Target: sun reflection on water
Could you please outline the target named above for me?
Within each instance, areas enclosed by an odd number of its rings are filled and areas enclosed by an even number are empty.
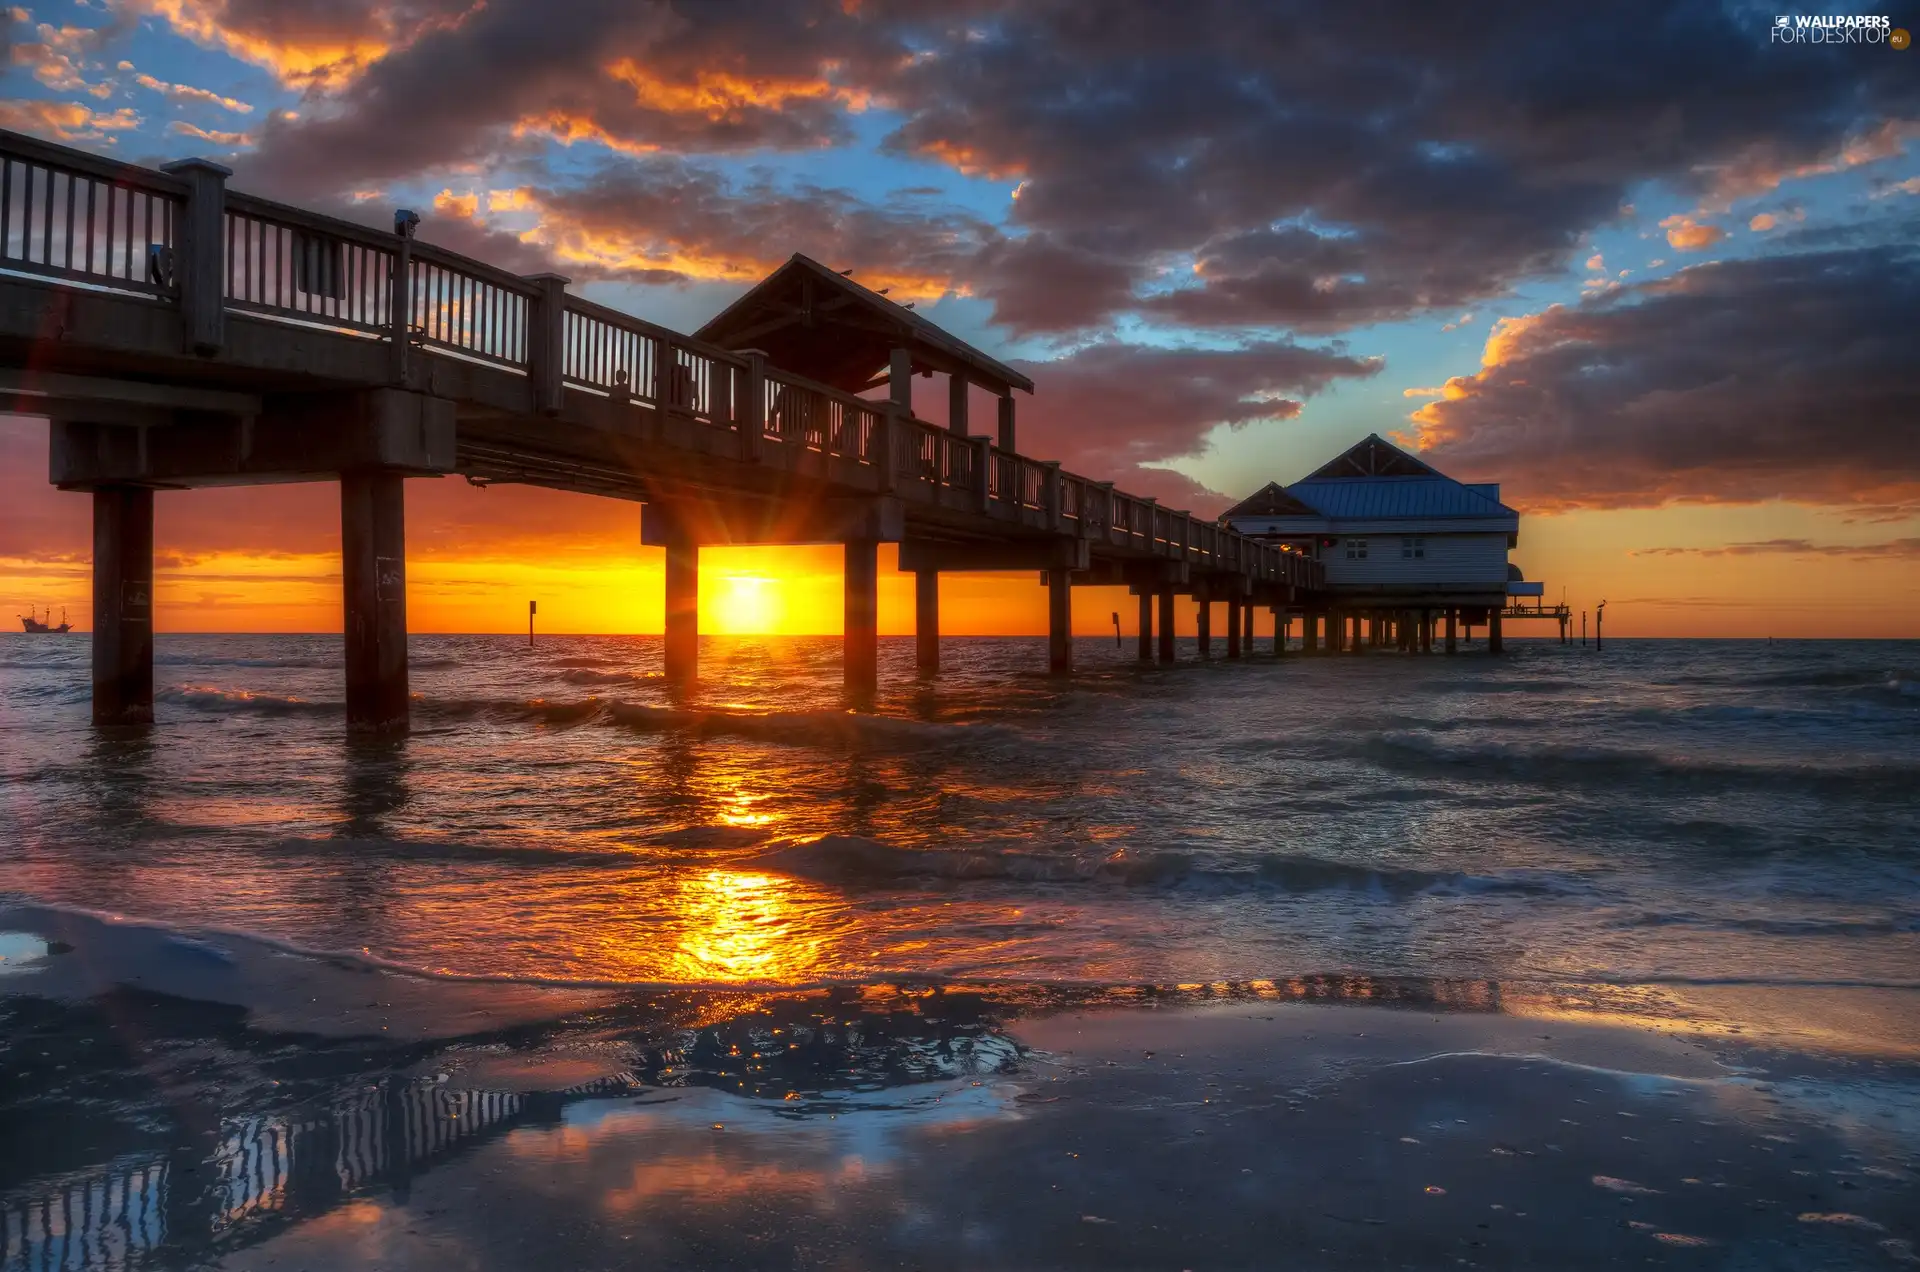
[[[673,964],[675,973],[690,979],[769,983],[803,981],[816,972],[823,960],[825,938],[818,923],[809,921],[834,900],[825,890],[788,877],[759,871],[714,868],[686,875],[675,882],[671,907],[681,922]]]

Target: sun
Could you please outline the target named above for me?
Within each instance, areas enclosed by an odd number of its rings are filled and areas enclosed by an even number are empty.
[[[728,575],[720,579],[715,600],[715,617],[720,630],[729,634],[763,634],[776,630],[779,608],[773,585],[774,580],[758,575]]]

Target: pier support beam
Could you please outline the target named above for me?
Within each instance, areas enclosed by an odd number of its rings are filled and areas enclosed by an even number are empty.
[[[94,543],[93,547],[92,694],[93,722],[97,725],[147,725],[153,722],[153,636],[152,613],[153,536],[153,490],[144,487],[104,486],[93,490]]]
[[[1350,641],[1349,652],[1357,655],[1364,654],[1366,649],[1363,633],[1363,616],[1356,612],[1351,619]]]
[[[1049,613],[1048,665],[1050,674],[1066,674],[1072,670],[1071,603],[1071,583],[1069,571],[1062,569],[1048,571]]]
[[[1236,659],[1242,657],[1242,607],[1238,598],[1229,598],[1227,602],[1227,658]]]
[[[1495,609],[1490,612],[1488,621],[1487,636],[1487,646],[1489,654],[1498,655],[1503,653],[1502,624],[1502,616],[1499,610]]]
[[[409,725],[409,689],[405,592],[404,483],[402,474],[391,469],[342,473],[340,480],[347,724],[350,732],[403,733]]]
[[[1198,656],[1202,659],[1211,658],[1211,600],[1203,591],[1196,599],[1196,631]]]
[[[845,543],[843,666],[844,687],[848,697],[861,702],[871,701],[877,690],[877,541],[859,538]]]
[[[1302,652],[1311,653],[1316,652],[1318,647],[1318,633],[1319,615],[1311,610],[1302,613]]]
[[[919,673],[929,675],[938,672],[940,659],[939,614],[939,574],[933,570],[915,571],[916,668]]]
[[[1445,618],[1445,641],[1444,645],[1445,653],[1450,655],[1457,653],[1457,611],[1451,608],[1446,611]]]
[[[1425,654],[1431,654],[1433,650],[1433,642],[1435,617],[1432,611],[1423,610],[1420,615],[1420,651]]]
[[[1164,588],[1157,593],[1158,622],[1157,627],[1157,649],[1159,661],[1165,665],[1175,662],[1175,595],[1170,588]]]
[[[691,684],[697,677],[698,631],[698,545],[689,536],[672,535],[665,540],[665,603],[664,672],[669,683]]]
[[[1242,604],[1242,646],[1246,656],[1252,656],[1254,650],[1255,608],[1251,601]]]
[[[1276,657],[1286,655],[1292,615],[1289,610],[1279,607],[1272,607],[1273,625],[1273,652]]]
[[[1153,634],[1154,624],[1154,593],[1142,587],[1138,596],[1137,647],[1136,657],[1139,662],[1150,662],[1154,656]]]

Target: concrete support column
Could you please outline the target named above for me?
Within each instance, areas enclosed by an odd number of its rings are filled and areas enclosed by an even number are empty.
[[[147,725],[153,722],[153,636],[152,613],[153,536],[153,490],[144,487],[108,486],[93,491],[94,542],[93,546],[92,693],[93,721],[96,725]]]
[[[1502,626],[1502,616],[1499,610],[1495,609],[1489,615],[1487,634],[1487,647],[1490,654],[1498,655],[1503,653]]]
[[[1211,600],[1204,595],[1197,598],[1196,619],[1197,650],[1199,658],[1206,659],[1211,657]]]
[[[1053,569],[1048,572],[1049,631],[1048,654],[1049,673],[1064,674],[1072,670],[1071,604],[1071,590],[1070,571],[1063,569]]]
[[[409,690],[405,593],[404,477],[393,470],[367,470],[340,475],[347,723],[350,732],[405,732],[409,723]]]
[[[1365,653],[1365,645],[1363,637],[1363,620],[1361,615],[1357,613],[1352,616],[1350,652],[1357,655]]]
[[[1143,587],[1138,596],[1137,659],[1143,662],[1151,661],[1154,656],[1153,636],[1154,618],[1154,594]]]
[[[698,545],[689,538],[675,534],[665,544],[665,609],[664,670],[669,683],[691,684],[697,677],[698,633]]]
[[[1175,661],[1175,596],[1171,588],[1164,588],[1157,593],[1158,622],[1157,627],[1157,642],[1158,658],[1161,663],[1170,664]]]
[[[916,667],[921,674],[932,674],[938,672],[940,659],[939,614],[939,574],[933,570],[915,571]]]
[[[1311,610],[1302,613],[1302,646],[1303,652],[1310,653],[1316,652],[1318,648],[1318,633],[1319,615]]]
[[[1444,647],[1447,654],[1453,654],[1457,652],[1457,611],[1450,608],[1445,612],[1445,643]]]
[[[1431,654],[1433,650],[1433,642],[1435,618],[1433,612],[1422,610],[1420,617],[1421,653]]]
[[[1230,598],[1227,602],[1227,658],[1236,659],[1242,657],[1242,607],[1238,598]]]
[[[1274,629],[1273,643],[1275,656],[1282,656],[1287,652],[1289,629],[1291,625],[1291,611],[1276,606],[1272,610]]]
[[[857,701],[870,701],[877,691],[877,541],[869,539],[847,541],[844,551],[844,594],[843,675],[846,694]]]
[[[1250,656],[1254,653],[1255,606],[1249,601],[1242,606],[1242,646],[1246,656]]]

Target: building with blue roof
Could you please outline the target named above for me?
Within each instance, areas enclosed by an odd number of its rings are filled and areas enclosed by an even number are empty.
[[[1332,461],[1290,485],[1271,483],[1224,513],[1221,521],[1242,533],[1279,542],[1282,548],[1309,555],[1325,563],[1327,596],[1336,608],[1352,613],[1389,611],[1458,616],[1469,624],[1487,622],[1508,608],[1509,597],[1542,596],[1543,584],[1525,582],[1507,557],[1519,540],[1519,513],[1501,502],[1499,484],[1458,482],[1377,435],[1370,435]]]

